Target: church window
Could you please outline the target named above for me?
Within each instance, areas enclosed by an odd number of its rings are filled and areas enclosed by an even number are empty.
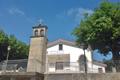
[[[38,30],[35,30],[35,34],[34,32],[35,36],[38,36]]]
[[[99,73],[103,73],[103,72],[102,68],[98,68]]]
[[[41,30],[40,32],[40,36],[43,37],[44,37],[44,30]]]
[[[63,50],[63,44],[59,44],[59,50]]]
[[[63,68],[63,62],[56,62],[56,70],[62,70]]]

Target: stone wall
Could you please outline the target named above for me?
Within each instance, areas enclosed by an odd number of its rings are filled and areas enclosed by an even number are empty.
[[[79,73],[60,73],[62,74],[58,73],[60,74],[56,73],[57,74],[52,73],[54,74],[47,74],[45,75],[45,79],[43,80],[120,80],[120,73],[104,73],[106,74],[103,73],[99,74],[101,73],[97,73],[93,74],[94,73],[87,74],[87,78],[85,74]]]
[[[45,75],[37,73],[20,72],[18,73],[6,73],[0,74],[0,80],[120,80],[120,73],[95,73],[93,74],[94,73],[87,74],[87,78],[85,74],[81,73],[55,73],[45,74]]]
[[[61,54],[59,55],[47,55],[47,56],[48,61],[46,62],[50,63],[63,62],[70,62],[70,54]]]
[[[13,73],[14,72],[10,73],[1,73],[0,76],[0,80],[44,80],[44,75],[42,74],[36,73],[34,73],[30,72],[32,73],[28,72],[30,73],[26,72],[21,72],[17,73],[19,72]]]

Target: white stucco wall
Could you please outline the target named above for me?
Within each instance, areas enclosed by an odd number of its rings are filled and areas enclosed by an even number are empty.
[[[98,72],[100,71],[97,69],[102,68],[103,73],[105,73],[105,67],[93,64],[92,66],[93,70],[93,72],[99,73]]]
[[[84,55],[84,53],[83,49],[71,46],[63,44],[63,50],[61,51],[59,51],[59,44],[55,45],[49,48],[47,48],[47,55],[56,54],[70,54],[70,63],[71,61],[70,66],[69,68],[65,68],[62,70],[66,70],[79,71],[79,67],[78,60],[81,55]],[[88,61],[87,63],[88,71],[89,72],[98,73],[98,68],[102,68],[103,70],[103,72],[105,72],[105,68],[102,66],[97,65],[93,64],[92,63],[92,56],[91,51],[87,50],[85,50],[86,57]],[[54,67],[50,68],[49,67],[49,71],[54,72],[56,72],[55,67],[53,68]]]
[[[63,43],[63,50],[61,51],[59,51],[59,45],[56,45],[51,47],[47,49],[48,54],[70,54],[70,62],[77,62],[79,58],[80,55],[84,55],[83,49],[82,49],[75,47],[67,45],[64,45]],[[87,50],[85,51],[86,55],[88,61],[92,61],[91,52]]]

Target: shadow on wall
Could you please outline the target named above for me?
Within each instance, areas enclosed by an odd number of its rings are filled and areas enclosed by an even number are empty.
[[[86,57],[87,56],[81,55],[79,58],[78,63],[79,61],[79,67],[80,71],[85,71],[85,63],[87,68],[87,63],[88,61]]]

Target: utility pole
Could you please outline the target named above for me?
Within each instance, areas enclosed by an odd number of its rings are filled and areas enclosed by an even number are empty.
[[[5,63],[5,68],[4,72],[6,72],[8,64],[9,54],[10,49],[11,49],[9,45],[7,49],[8,51]]]

